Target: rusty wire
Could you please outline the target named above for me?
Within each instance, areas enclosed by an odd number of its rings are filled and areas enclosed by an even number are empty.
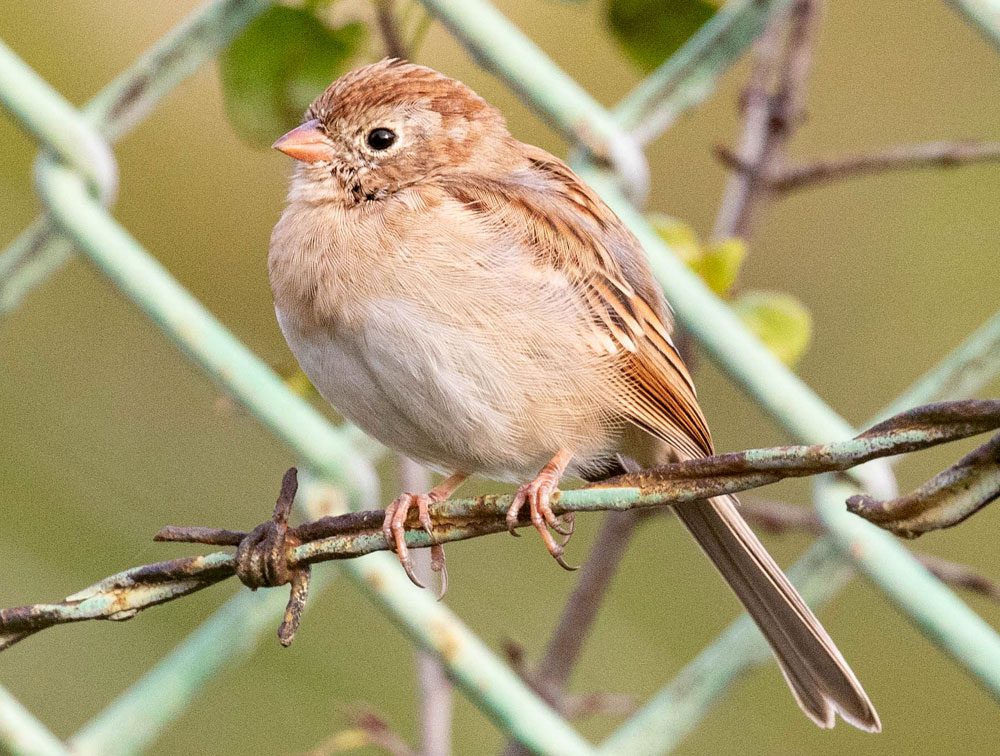
[[[164,527],[154,540],[238,547],[236,554],[217,552],[144,565],[111,576],[57,603],[30,605],[0,610],[0,651],[36,632],[58,624],[94,619],[124,620],[147,608],[193,593],[235,575],[252,589],[291,584],[291,595],[279,636],[284,646],[293,640],[308,590],[309,564],[351,558],[390,548],[382,534],[383,511],[371,510],[326,517],[290,529],[287,520],[298,483],[294,467],[286,473],[272,518],[250,532],[200,527]],[[963,400],[928,405],[901,413],[846,441],[748,450],[662,466],[614,478],[593,486],[556,495],[552,507],[557,514],[677,505],[767,485],[782,479],[842,471],[877,458],[908,453],[1000,429],[1000,400]],[[1000,441],[999,435],[899,502],[852,507],[887,529],[897,524],[891,512],[901,510],[903,518],[912,518],[918,502],[927,500],[919,509],[923,528],[949,527],[996,498],[1000,475],[997,457]],[[417,548],[505,531],[510,496],[487,496],[439,502],[432,506],[433,532],[427,535],[415,521],[407,523],[406,544]],[[952,500],[961,493],[963,516],[955,520]],[[974,488],[962,484],[972,478],[985,484]],[[982,492],[982,502],[971,501],[976,492]]]

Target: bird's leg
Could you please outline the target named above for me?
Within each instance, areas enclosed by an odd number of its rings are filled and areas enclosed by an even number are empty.
[[[572,452],[564,449],[560,451],[546,464],[535,478],[519,488],[507,513],[506,518],[508,529],[512,534],[517,535],[515,530],[518,520],[518,515],[526,502],[529,506],[531,522],[541,536],[549,552],[563,568],[570,570],[575,569],[566,563],[563,557],[564,547],[555,541],[550,529],[568,537],[572,532],[572,528],[566,529],[552,511],[550,504],[551,495],[557,488],[559,482],[573,456]]]
[[[405,540],[405,521],[410,510],[415,504],[418,511],[418,521],[427,534],[433,538],[433,528],[429,512],[430,504],[447,499],[464,481],[468,476],[464,473],[454,473],[425,494],[403,493],[386,507],[383,523],[383,533],[388,545],[396,551],[401,564],[411,581],[418,587],[425,587],[416,576]],[[442,596],[447,583],[443,545],[434,543],[431,547],[431,567],[436,572],[442,572]]]

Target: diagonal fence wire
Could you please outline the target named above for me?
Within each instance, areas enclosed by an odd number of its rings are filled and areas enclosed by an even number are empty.
[[[646,166],[635,144],[607,114],[543,55],[487,3],[471,1],[464,3],[427,0],[426,5],[439,14],[480,59],[486,60],[494,69],[513,72],[509,75],[525,85],[517,87],[523,96],[560,125],[573,141],[586,145],[591,155],[617,166],[625,175],[632,198],[642,198]],[[631,205],[621,195],[621,186],[604,174],[585,168],[589,177],[615,206],[644,242],[665,288],[683,322],[690,323],[705,316],[713,325],[721,326],[722,334],[714,339],[708,325],[696,335],[723,366],[799,439],[817,441],[838,435],[848,426],[783,368],[774,365],[767,352],[754,351],[755,339],[730,317],[727,321],[726,309],[673,261],[667,246],[654,237]],[[180,321],[143,298],[157,289],[137,291],[129,277],[151,272],[158,285],[166,282],[169,293],[186,295],[103,211],[88,195],[88,185],[76,175],[54,165],[42,166],[40,188],[51,203],[64,203],[62,223],[77,230],[78,240],[96,243],[85,223],[92,220],[106,235],[102,241],[124,242],[116,259],[102,258],[99,250],[87,249],[94,258],[169,333],[178,338],[179,327],[195,325],[200,337],[203,325],[210,342],[218,344],[219,332],[207,314],[197,310],[197,303],[183,295],[171,302],[191,314],[194,305],[195,323]],[[375,570],[353,576],[367,583],[376,600],[383,603],[414,640],[442,653],[445,649],[426,631],[438,621],[451,631],[457,627],[459,641],[476,641],[452,616],[436,614],[424,606],[408,612],[401,605],[411,600],[408,583],[380,584],[384,579],[393,580],[401,577],[393,566],[382,563]],[[550,737],[531,738],[514,719],[524,714],[477,689],[475,682],[461,677],[471,669],[450,659],[450,668],[473,699],[507,731],[538,751],[555,753],[586,752],[591,749],[556,715],[527,718],[534,727],[553,726]],[[343,482],[341,474],[370,469],[366,462],[359,467],[352,464],[350,434],[320,432],[321,443],[311,444],[265,411],[263,418],[279,436],[291,443],[321,474]],[[284,389],[265,379],[261,372],[255,373],[256,383],[238,380],[224,369],[234,354],[231,350],[221,362],[206,359],[204,345],[184,341],[184,346],[204,367],[255,410],[254,394],[259,391],[280,396]],[[497,675],[505,692],[514,695],[524,692],[504,677],[506,667],[493,668],[489,663],[492,658],[487,650],[482,658],[474,652],[467,664],[486,659],[485,676]],[[712,72],[711,66],[695,67],[689,75],[706,74],[708,83],[740,52],[739,34],[732,36],[736,42]],[[872,492],[891,493],[892,481],[885,468],[867,477]],[[949,629],[937,612],[921,617],[929,634],[944,629],[938,640],[946,641]],[[230,2],[212,4],[214,8],[251,13],[266,7],[266,3]],[[916,576],[907,552],[889,540],[894,557],[899,557],[897,570]],[[805,578],[844,565],[837,558],[825,557],[818,559],[823,569],[806,570]],[[749,11],[759,10],[745,3],[732,2],[727,5],[739,17],[754,23]],[[851,529],[845,526],[842,512],[827,518],[832,530],[842,536]],[[969,623],[971,612],[955,598],[956,626]],[[349,480],[346,488],[357,504],[362,498],[363,481]],[[708,683],[722,678],[706,667],[700,674]],[[987,653],[996,646],[996,636],[983,637]],[[689,714],[691,727],[704,712],[694,707]],[[896,597],[910,613],[919,610],[897,593]],[[766,360],[760,370],[753,370],[753,363],[762,353]],[[654,751],[666,748],[664,739],[648,744]],[[857,492],[858,488],[841,483],[845,495]],[[804,399],[804,404],[791,410],[787,402]],[[341,454],[345,457],[325,457],[321,450]],[[870,528],[861,530],[863,539],[871,539]],[[961,650],[953,649],[957,657],[968,663]],[[750,355],[742,358],[738,352],[749,347]],[[75,213],[74,203],[85,208],[82,214]],[[928,585],[918,580],[915,588],[924,589]],[[690,297],[685,297],[683,289],[693,287]],[[370,557],[363,561],[373,565],[378,562]],[[825,540],[821,540],[814,549],[824,548]],[[753,6],[782,4],[759,2]],[[481,16],[474,24],[471,14]],[[783,392],[791,387],[791,397]],[[823,512],[822,490],[819,503]],[[707,91],[702,81],[700,91]],[[683,86],[672,91],[683,92]]]
[[[982,34],[984,38],[1000,52],[1000,0],[945,0],[959,13]]]
[[[41,722],[4,688],[0,685],[0,743],[4,744],[13,754],[31,754],[31,756],[69,756],[69,751],[56,736],[49,731]]]
[[[86,131],[82,138],[90,148],[72,158],[76,160],[92,154],[99,160],[109,155],[105,140],[115,142],[142,121],[163,97],[215,55],[246,25],[269,6],[268,0],[213,0],[196,11],[160,40],[125,72],[109,84],[77,113],[67,113],[68,131],[80,129]],[[72,255],[72,243],[56,231],[49,220],[41,215],[0,254],[0,315],[17,307],[31,291],[59,268]],[[105,165],[97,185],[113,185],[117,174]],[[85,176],[92,174],[91,161],[81,166]],[[23,89],[20,94],[30,96],[31,89]],[[64,122],[60,119],[53,122],[60,129]]]

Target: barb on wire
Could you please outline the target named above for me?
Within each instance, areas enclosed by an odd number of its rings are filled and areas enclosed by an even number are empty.
[[[951,527],[968,518],[1000,496],[1000,434],[981,446],[910,494],[887,501],[878,501],[864,493],[853,496],[847,502],[850,511],[902,537],[913,538],[930,531]]]
[[[310,564],[331,560],[348,559],[389,548],[382,533],[383,512],[374,510],[327,517],[292,528],[287,527],[287,514],[295,488],[295,469],[287,471],[273,518],[249,533],[222,529],[167,526],[154,539],[238,547],[236,554],[218,552],[142,566],[111,576],[57,603],[28,605],[0,611],[0,651],[30,635],[53,625],[92,619],[127,620],[141,610],[191,593],[237,574],[250,587],[292,584],[292,593],[281,639],[290,642],[305,598],[307,578],[301,576]],[[560,493],[553,497],[553,510],[558,514],[587,511],[624,511],[638,508],[685,504],[718,495],[759,487],[784,479],[845,470],[877,458],[910,452],[1000,429],[1000,400],[965,400],[928,405],[892,417],[851,440],[806,446],[787,446],[749,450],[672,464],[616,477],[587,488]],[[428,535],[412,517],[407,523],[406,543],[418,548],[506,531],[505,518],[511,496],[491,496],[437,502],[431,508],[433,531]],[[975,470],[978,458],[971,454],[959,463],[962,469]],[[994,456],[982,461],[995,470]],[[526,514],[518,526],[530,525]],[[941,502],[941,495],[934,489],[934,501]]]

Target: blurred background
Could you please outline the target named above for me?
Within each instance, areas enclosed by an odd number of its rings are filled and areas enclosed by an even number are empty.
[[[0,322],[0,607],[57,599],[119,569],[197,550],[153,544],[150,536],[165,523],[250,528],[268,514],[283,470],[297,461],[246,413],[236,408],[84,260],[74,260]],[[862,423],[997,309],[1000,167],[979,166],[902,172],[825,185],[776,201],[759,217],[739,286],[787,291],[807,305],[815,320],[813,343],[797,368],[804,379],[851,422]],[[265,360],[278,367],[294,365],[275,324],[265,267],[268,237],[282,207],[291,161],[240,141],[225,114],[217,67],[204,66],[117,147],[123,188],[114,215],[201,301]],[[793,157],[825,155],[924,140],[1000,137],[1000,56],[942,2],[897,6],[853,0],[828,6],[808,95],[808,118],[791,145]],[[738,683],[680,749],[680,753],[996,753],[997,703],[939,652],[862,578],[819,613],[880,709],[885,732],[876,738],[842,725],[821,733],[799,713],[774,665],[760,668]],[[218,675],[155,745],[153,753],[287,753],[308,750],[345,725],[345,708],[366,704],[415,744],[417,727],[412,648],[396,628],[343,579],[315,599],[294,646],[283,650],[268,631],[249,661]],[[645,523],[623,564],[573,680],[573,690],[651,695],[737,615],[737,603],[672,517]],[[238,588],[231,581],[122,624],[89,623],[50,630],[0,655],[0,682],[60,736],[68,736],[119,694]],[[72,102],[82,104],[198,4],[192,0],[163,3],[5,0],[0,37]],[[450,606],[491,646],[514,639],[537,658],[574,583],[532,536],[516,540],[498,535],[449,546]],[[712,154],[716,144],[734,144],[739,132],[738,97],[748,66],[734,67],[714,97],[667,132],[649,151],[653,174],[649,208],[684,220],[705,237],[710,232],[726,174]],[[601,1],[515,0],[497,5],[602,103],[612,105],[642,77],[607,34]],[[567,146],[435,23],[415,58],[463,80],[504,111],[515,135],[564,156]],[[787,437],[702,358],[695,378],[720,450],[783,443]],[[0,117],[0,244],[12,240],[39,210],[29,176],[37,148],[7,117]],[[924,536],[914,547],[1000,575],[996,553],[1000,508],[992,507],[956,529]],[[456,693],[455,752],[495,753],[504,739],[487,719]],[[905,490],[956,460],[971,445],[951,445],[910,457],[898,467]],[[567,556],[578,563],[587,552],[600,520],[581,516]],[[790,564],[809,542],[803,536],[766,538],[781,564]],[[761,496],[808,504],[808,483],[800,481],[769,488]],[[578,722],[584,735],[601,739],[619,720],[602,715]],[[967,593],[963,597],[995,627],[1000,626],[1000,605]],[[369,5],[343,0],[336,14],[371,21]],[[374,31],[356,62],[382,57]],[[393,469],[385,467],[383,500],[395,494]],[[468,492],[495,490],[477,482]]]

